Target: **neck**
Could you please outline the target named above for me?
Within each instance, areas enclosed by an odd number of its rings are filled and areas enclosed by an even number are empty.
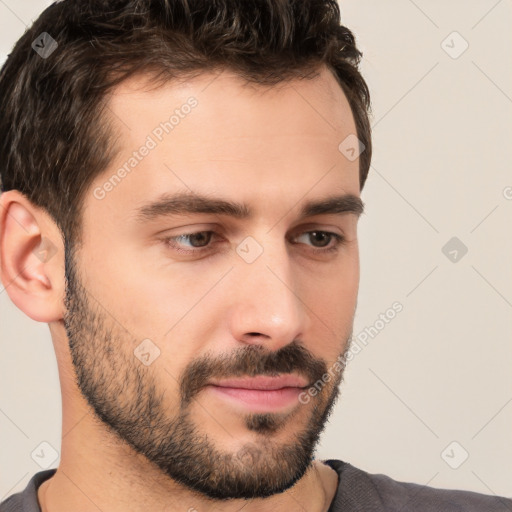
[[[294,486],[283,493],[263,499],[246,500],[235,500],[219,502],[202,497],[175,484],[166,492],[162,492],[159,486],[134,485],[129,479],[122,482],[122,476],[108,473],[109,477],[89,473],[90,478],[86,480],[80,478],[80,473],[60,466],[55,474],[38,488],[38,498],[42,512],[61,512],[78,509],[82,512],[97,512],[98,509],[113,512],[129,509],[134,512],[145,511],[149,509],[164,510],[168,512],[183,511],[183,503],[189,503],[193,505],[190,510],[234,512],[244,508],[244,512],[260,511],[258,512],[305,510],[309,512],[327,512],[334,497],[338,484],[338,475],[331,467],[319,461],[314,461],[305,475]],[[145,477],[144,481],[151,480]]]

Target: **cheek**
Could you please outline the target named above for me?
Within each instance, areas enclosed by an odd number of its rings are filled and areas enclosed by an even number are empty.
[[[359,260],[357,246],[351,246],[348,251],[346,249],[336,261],[323,267],[312,267],[312,269],[301,277],[303,288],[311,298],[313,304],[320,303],[329,309],[340,311],[341,310],[350,309],[351,305],[355,303],[358,291],[360,274],[359,269]]]
[[[191,271],[192,267],[185,269],[184,265],[168,265],[159,269],[148,260],[146,269],[143,262],[131,268],[130,278],[123,282],[123,272],[120,271],[121,265],[114,271],[112,293],[108,301],[115,304],[116,318],[123,323],[130,333],[139,340],[150,338],[160,350],[157,367],[161,378],[169,385],[175,386],[182,374],[183,369],[203,352],[211,339],[212,334],[222,315],[222,305],[219,295],[213,287],[219,279],[219,272],[208,268]],[[118,284],[117,289],[114,282]]]
[[[209,277],[207,269],[198,270],[186,265],[174,264],[150,252],[138,249],[130,251],[129,247],[124,251],[109,251],[104,257],[92,256],[87,267],[91,269],[88,278],[88,284],[93,294],[111,314],[129,330],[135,334],[146,336],[162,336],[183,318],[189,316],[212,285],[214,276]]]
[[[312,277],[303,282],[303,290],[307,290],[304,301],[308,308],[315,330],[313,337],[323,336],[332,342],[325,345],[325,351],[331,351],[334,358],[341,350],[348,337],[351,333],[357,301],[359,282],[359,264],[357,255],[351,255],[350,259],[346,258],[337,265],[332,267],[329,272],[320,279]]]

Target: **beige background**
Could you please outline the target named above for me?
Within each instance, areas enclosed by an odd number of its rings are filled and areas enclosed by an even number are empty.
[[[375,154],[370,175],[362,195],[368,212],[360,219],[361,283],[354,335],[374,326],[373,334],[348,366],[341,396],[317,451],[317,458],[340,458],[370,472],[384,473],[396,479],[447,488],[459,488],[512,497],[512,144],[512,31],[512,0],[341,0],[343,22],[355,32],[364,54],[363,70],[373,93]],[[31,453],[44,440],[60,451],[61,409],[57,369],[47,325],[31,321],[14,306],[0,285],[0,500],[24,487],[33,474],[42,469],[31,459]],[[38,0],[0,0],[0,62],[4,60],[15,40],[49,2]],[[441,249],[456,236],[469,251],[455,263]],[[404,308],[383,329],[378,319],[397,301]]]

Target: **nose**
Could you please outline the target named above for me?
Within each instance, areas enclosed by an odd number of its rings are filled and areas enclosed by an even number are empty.
[[[301,337],[308,327],[309,318],[308,309],[299,293],[299,276],[293,267],[284,242],[278,246],[274,239],[274,245],[266,244],[262,253],[253,263],[247,263],[240,258],[233,273],[236,284],[233,291],[229,320],[231,332],[234,338],[243,343],[263,345],[267,350],[275,351]]]

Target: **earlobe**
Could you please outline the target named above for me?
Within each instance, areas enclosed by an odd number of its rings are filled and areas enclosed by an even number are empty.
[[[47,323],[61,319],[63,314],[63,306],[62,302],[64,283],[63,252],[60,232],[48,215],[41,209],[35,206],[22,194],[16,190],[10,190],[0,195],[0,279],[6,292],[17,307],[34,320]]]

